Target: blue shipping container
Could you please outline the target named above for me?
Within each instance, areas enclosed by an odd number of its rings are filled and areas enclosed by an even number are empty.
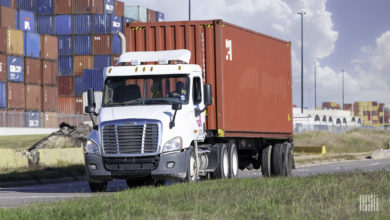
[[[11,0],[0,0],[0,6],[3,6],[11,8],[12,7],[11,2]]]
[[[115,54],[121,54],[121,41],[119,35],[115,34],[114,36],[113,34],[113,44],[112,53]]]
[[[164,13],[160,12],[157,11],[156,14],[156,18],[157,20],[155,21],[159,22],[163,22],[165,20],[165,16]]]
[[[93,31],[95,34],[116,33],[123,31],[122,30],[122,26],[123,20],[122,22],[122,17],[114,15],[100,14],[96,14],[95,16],[94,14]]]
[[[95,55],[94,58],[94,68],[97,69],[101,69],[105,67],[107,67],[112,65],[112,59],[111,55]]]
[[[33,12],[35,12],[36,6],[36,0],[16,0],[17,4],[16,5],[17,9],[22,10]]]
[[[28,11],[20,10],[18,14],[19,20],[18,18],[19,26],[18,24],[19,30],[25,31],[36,32],[35,29],[35,17],[33,12]]]
[[[38,111],[29,111],[25,112],[25,127],[36,128],[42,127],[41,126],[41,113]]]
[[[7,100],[6,91],[6,86],[5,82],[0,82],[0,108],[6,108],[7,106],[7,102],[6,104]]]
[[[7,60],[8,79],[9,81],[24,82],[24,61],[23,57],[9,56],[8,55]]]
[[[76,34],[88,34],[92,33],[92,28],[91,15],[87,15],[81,14],[83,15],[74,15],[73,20],[73,33]]]
[[[83,91],[86,91],[91,88],[95,90],[96,91],[103,91],[104,86],[103,85],[103,69],[87,69],[83,70],[83,77],[82,75],[83,81]]]
[[[55,18],[55,34],[58,35],[71,35],[72,33],[72,15],[57,15]]]
[[[36,17],[37,21],[37,32],[41,34],[46,34],[53,35],[54,33],[54,17],[52,16],[38,16]]]
[[[74,38],[74,45],[73,54],[76,55],[88,55],[92,54],[92,36],[90,35],[75,35]]]
[[[104,6],[103,4],[104,9],[102,10],[104,10],[104,14],[113,14],[114,12],[114,0],[104,0]]]
[[[58,59],[58,75],[61,76],[72,76],[73,74],[73,56],[59,56]]]
[[[80,76],[76,77],[74,77],[74,92],[75,96],[82,96],[83,90],[83,78]]]
[[[28,57],[39,58],[40,58],[41,49],[40,42],[40,35],[36,33],[29,32],[25,32],[24,35],[24,51],[25,49],[24,56]]]
[[[36,0],[36,11],[37,15],[53,15],[54,13],[54,4],[53,0]]]
[[[73,51],[73,43],[72,36],[70,35],[60,35],[62,36],[58,36],[58,54],[61,55],[72,55]]]

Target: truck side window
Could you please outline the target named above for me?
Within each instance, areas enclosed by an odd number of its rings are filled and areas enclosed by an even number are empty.
[[[194,104],[198,104],[202,101],[201,86],[201,81],[199,77],[195,77],[193,83],[193,102]]]

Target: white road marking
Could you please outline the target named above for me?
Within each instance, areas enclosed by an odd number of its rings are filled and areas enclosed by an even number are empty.
[[[370,164],[370,166],[380,165],[380,163],[372,163],[374,164]]]

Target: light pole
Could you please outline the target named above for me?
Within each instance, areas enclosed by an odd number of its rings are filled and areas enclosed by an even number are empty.
[[[189,0],[189,21],[191,21],[191,0]]]
[[[304,104],[302,103],[304,103],[303,98],[304,95],[302,94],[304,93],[303,88],[303,15],[306,14],[304,11],[299,11],[301,12],[296,13],[301,15],[301,113],[303,113]]]
[[[344,68],[342,71],[342,110],[344,110]]]
[[[316,81],[317,81],[316,77],[317,79],[316,74],[316,69],[317,63],[315,60],[314,65],[315,63],[314,76],[314,94],[315,92],[314,97],[315,95],[314,100],[314,106],[315,108],[313,109],[316,109],[317,103],[317,92]]]

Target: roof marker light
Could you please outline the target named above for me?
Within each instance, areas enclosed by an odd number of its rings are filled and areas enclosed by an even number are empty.
[[[113,72],[112,71],[112,68],[109,68],[109,73]]]
[[[138,67],[136,67],[135,70],[136,73],[138,71]]]
[[[146,68],[147,67],[143,67],[143,72],[145,72]]]
[[[153,66],[151,66],[150,69],[151,73],[153,70]]]
[[[179,64],[178,68],[179,72],[181,70],[181,66]]]

